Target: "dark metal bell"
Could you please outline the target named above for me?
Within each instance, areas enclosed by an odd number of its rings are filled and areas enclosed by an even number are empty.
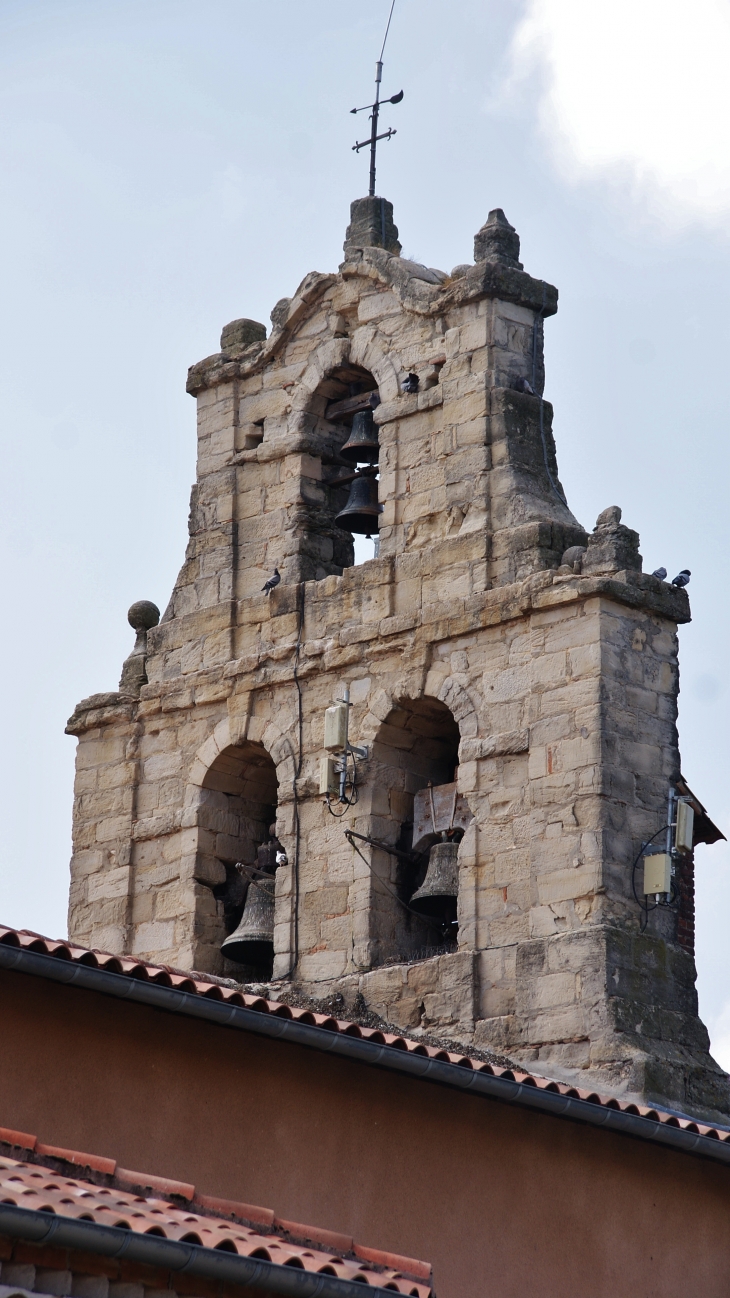
[[[221,953],[228,959],[240,964],[255,965],[267,964],[273,956],[275,877],[258,878],[249,883],[242,919],[237,929],[227,937],[221,946]]]
[[[336,525],[347,531],[368,536],[378,531],[378,517],[383,508],[378,502],[378,481],[372,473],[359,475],[352,480],[347,506],[334,518]]]
[[[435,844],[430,850],[427,871],[423,883],[411,898],[409,904],[412,909],[423,915],[440,918],[450,918],[456,914],[456,901],[458,893],[458,866],[457,862],[459,846],[456,841],[442,841]]]
[[[350,436],[339,453],[343,458],[354,464],[362,463],[377,464],[379,456],[379,445],[377,428],[374,423],[372,411],[366,410],[358,412],[354,415]]]

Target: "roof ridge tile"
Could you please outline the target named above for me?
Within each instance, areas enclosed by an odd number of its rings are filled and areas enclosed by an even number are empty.
[[[512,1069],[472,1058],[468,1053],[451,1052],[442,1047],[354,1022],[336,1019],[299,1006],[211,983],[200,972],[190,973],[161,964],[152,964],[132,957],[79,946],[67,940],[53,940],[29,930],[0,925],[0,944],[25,948],[35,946],[50,957],[82,963],[93,956],[102,969],[148,981],[163,981],[179,990],[218,1000],[218,991],[224,1000],[260,1013],[287,1018],[328,1031],[350,1036],[465,1068],[489,1073],[497,1078],[540,1089],[644,1118],[657,1124],[670,1125],[669,1118],[679,1118],[679,1126],[684,1130],[725,1142],[730,1141],[730,1130],[722,1126],[699,1124],[688,1115],[672,1113],[660,1107],[640,1105],[633,1101],[577,1088],[569,1084],[523,1071],[518,1066]]]

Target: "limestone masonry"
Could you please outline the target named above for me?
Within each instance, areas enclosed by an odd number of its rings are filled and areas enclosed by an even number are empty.
[[[675,902],[644,915],[638,852],[666,821],[668,788],[679,780],[677,624],[690,620],[687,593],[643,572],[638,537],[610,506],[587,533],[564,502],[543,382],[543,323],[557,311],[557,290],[522,270],[518,236],[498,209],[475,237],[475,263],[445,274],[401,258],[391,204],[375,197],[354,203],[339,273],[311,275],[272,311],[272,330],[244,318],[223,329],[221,352],[191,367],[187,389],[197,398],[199,448],[186,558],[163,618],[144,600],[129,612],[138,637],[117,693],[95,694],[78,705],[67,730],[78,737],[69,928],[74,941],[192,970],[344,997],[413,1032],[425,1029],[502,1052],[551,1076],[708,1115],[730,1114],[729,1078],[711,1059],[694,989],[692,860],[676,863]],[[349,741],[367,754],[347,761],[344,803],[337,800],[342,754],[334,756],[329,804],[320,789],[326,711],[349,690]],[[354,493],[370,493],[378,557],[353,567],[353,535],[335,520]],[[341,453],[363,410],[378,436],[380,463],[353,484],[354,463]],[[220,946],[253,916],[261,939],[247,964],[226,959]],[[454,882],[432,896],[435,873],[451,861]],[[261,587],[277,568],[282,580],[267,598]]]

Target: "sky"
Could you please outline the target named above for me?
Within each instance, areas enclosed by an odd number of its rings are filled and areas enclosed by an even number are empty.
[[[311,271],[337,269],[351,200],[367,191],[367,157],[351,151],[368,122],[348,110],[368,101],[390,0],[103,0],[0,0],[0,226],[1,540],[7,598],[0,654],[6,718],[2,749],[0,919],[53,936],[65,935],[75,741],[62,731],[78,699],[114,687],[134,637],[125,619],[129,604],[144,597],[164,608],[183,557],[195,442],[195,402],[184,393],[187,366],[218,349],[221,326],[242,315],[268,323],[271,308]],[[645,568],[691,569],[692,624],[681,629],[680,735],[685,778],[730,837],[730,727],[728,569],[730,524],[727,373],[730,344],[730,9],[725,0],[450,0],[397,0],[385,56],[383,93],[406,92],[382,117],[398,134],[379,150],[378,191],[393,202],[404,254],[443,270],[472,259],[472,239],[492,207],[501,206],[520,234],[525,268],[559,287],[561,309],[546,327],[546,394],[553,403],[561,478],[574,513],[589,529],[606,505],[620,504],[625,522],[640,532]],[[730,849],[724,843],[697,851],[697,955],[700,1007],[718,1059],[730,1069]]]

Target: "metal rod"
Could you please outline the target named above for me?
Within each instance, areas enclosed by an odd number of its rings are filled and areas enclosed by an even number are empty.
[[[349,725],[350,691],[348,686],[344,692],[344,702],[346,707],[345,736],[344,754],[341,766],[339,781],[339,799],[340,803],[346,803],[346,792],[347,766],[349,750]]]
[[[375,196],[376,164],[376,150],[379,107],[380,86],[382,77],[382,61],[377,61],[376,66],[376,93],[371,116],[370,166],[369,196]]]

